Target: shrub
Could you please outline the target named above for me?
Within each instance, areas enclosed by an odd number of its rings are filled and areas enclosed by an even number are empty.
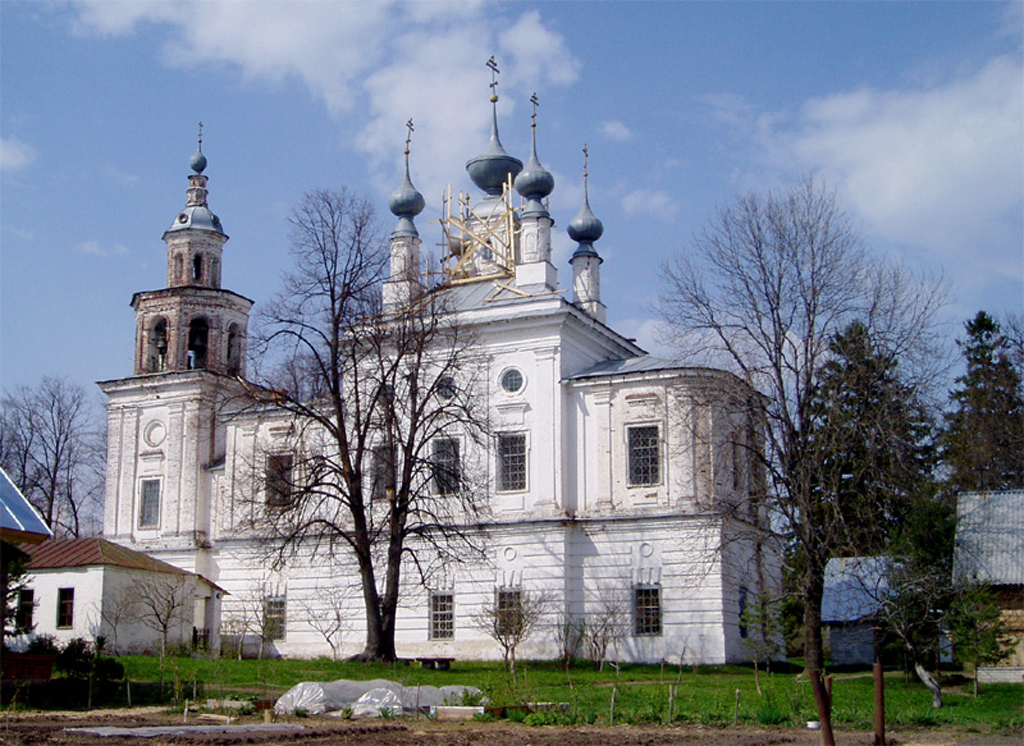
[[[90,643],[82,638],[74,638],[58,653],[54,667],[56,671],[62,672],[71,677],[80,678],[87,677],[92,667],[94,656]]]
[[[42,654],[60,654],[60,649],[59,644],[53,635],[39,635],[32,639],[27,648],[27,653]]]

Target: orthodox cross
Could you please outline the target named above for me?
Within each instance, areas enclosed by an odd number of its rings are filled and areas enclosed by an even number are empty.
[[[498,99],[496,91],[498,85],[497,76],[500,71],[493,55],[487,61],[486,65],[492,72],[492,81],[490,85],[492,92],[491,98],[492,102],[496,102]]]
[[[405,155],[408,156],[410,152],[411,135],[414,131],[414,126],[412,117],[406,122],[407,132],[407,136],[405,144]]]
[[[203,122],[199,120],[198,127],[199,125],[198,138],[198,151],[199,149],[201,152],[202,136]]]
[[[530,101],[533,107],[533,111],[531,117],[531,128],[535,130],[536,129],[536,125],[537,109],[539,105],[539,101],[536,92],[534,92],[531,97]]]

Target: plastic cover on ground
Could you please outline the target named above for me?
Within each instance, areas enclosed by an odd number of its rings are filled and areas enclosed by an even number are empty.
[[[468,686],[450,685],[439,688],[427,685],[409,687],[387,680],[376,679],[367,681],[340,680],[326,683],[314,682],[305,682],[298,684],[280,697],[274,707],[275,715],[292,715],[297,709],[314,716],[351,707],[354,716],[372,717],[379,716],[382,709],[386,709],[395,714],[399,711],[413,711],[446,704],[461,704],[466,696],[477,698],[483,695],[479,689]]]

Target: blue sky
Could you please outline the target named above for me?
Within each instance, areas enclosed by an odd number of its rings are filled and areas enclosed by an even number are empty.
[[[463,164],[484,149],[489,118],[487,58],[493,54],[501,66],[499,116],[505,149],[527,159],[531,92],[539,96],[538,151],[557,181],[550,208],[556,221],[556,262],[563,287],[569,282],[570,241],[564,232],[582,200],[582,146],[590,145],[590,205],[604,224],[602,290],[611,324],[655,351],[653,311],[661,260],[688,247],[691,237],[714,212],[744,191],[784,187],[807,175],[821,175],[837,192],[866,241],[881,256],[901,256],[914,268],[943,273],[954,285],[946,316],[954,338],[962,320],[982,308],[997,314],[1024,310],[1024,140],[1023,3],[974,2],[418,2],[4,2],[0,8],[0,387],[34,384],[44,375],[64,376],[82,384],[131,375],[134,326],[131,293],[164,286],[165,255],[161,235],[184,205],[188,163],[202,119],[211,205],[225,225],[224,286],[262,303],[275,291],[287,262],[287,215],[306,190],[344,185],[378,201],[381,213],[400,176],[406,119],[415,119],[411,176],[429,204],[418,222],[425,246],[439,241],[440,196],[446,184],[472,192]]]

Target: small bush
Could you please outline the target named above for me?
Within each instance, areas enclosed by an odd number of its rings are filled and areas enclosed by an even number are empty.
[[[77,678],[85,678],[89,675],[94,659],[94,653],[89,642],[82,638],[74,638],[58,653],[54,667],[56,671],[64,673],[69,676]]]
[[[60,653],[60,648],[55,636],[42,634],[44,635],[39,635],[32,639],[27,648],[27,653],[40,654],[49,654],[56,655]]]

